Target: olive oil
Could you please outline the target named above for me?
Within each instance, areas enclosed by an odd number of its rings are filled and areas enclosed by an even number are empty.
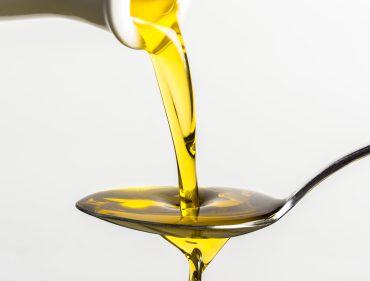
[[[277,212],[285,202],[285,200],[278,200],[262,194],[242,189],[209,187],[199,189],[200,206],[198,210],[198,215],[195,222],[192,218],[181,216],[178,187],[143,187],[141,188],[130,188],[107,190],[90,195],[78,202],[77,206],[80,210],[104,220],[126,227],[166,236],[174,236],[184,238],[201,238],[205,239],[218,238],[228,238],[247,233],[256,229],[246,228],[239,226],[266,220]]]
[[[142,188],[129,188],[108,190],[93,194],[79,201],[76,205],[80,210],[103,220],[125,227],[161,235],[168,241],[182,251],[189,262],[190,280],[200,280],[202,273],[219,251],[231,237],[248,233],[267,226],[267,224],[259,224],[259,222],[266,221],[272,216],[285,204],[285,200],[278,200],[259,193],[241,189],[227,188],[199,188],[199,206],[196,220],[192,217],[183,216],[180,210],[180,199],[177,187],[144,187]]]
[[[197,281],[201,280],[202,273],[228,240],[227,238],[221,239],[207,239],[209,240],[201,239],[182,238],[174,237],[166,237],[167,240],[174,245],[183,252],[188,260],[189,264],[189,281]]]
[[[279,210],[285,202],[254,192],[244,190],[228,188],[198,188],[196,169],[196,135],[195,108],[192,84],[188,60],[184,43],[177,17],[177,13],[179,8],[177,0],[131,0],[130,12],[133,21],[144,43],[144,49],[150,56],[156,75],[173,140],[177,162],[178,172],[178,187],[157,187],[120,189],[104,191],[89,196],[77,202],[77,207],[82,211],[99,218],[129,228],[159,234],[182,251],[189,262],[190,280],[199,281],[204,270],[225,244],[231,237],[247,233],[266,226],[258,222],[267,219]]]
[[[156,74],[171,131],[177,160],[179,184],[179,188],[181,212],[184,217],[191,217],[196,218],[199,205],[195,160],[196,151],[195,142],[195,113],[193,93],[190,72],[185,48],[177,18],[178,5],[176,0],[154,0],[150,1],[142,0],[131,0],[131,15],[145,44],[145,49],[150,55]]]
[[[177,0],[131,0],[131,15],[145,43],[145,49],[150,55],[156,74],[168,120],[171,132],[177,160],[179,187],[179,201],[181,214],[180,221],[187,221],[198,222],[200,206],[196,172],[196,139],[195,131],[196,127],[194,99],[189,66],[184,43],[177,18],[178,6]],[[212,260],[228,239],[199,239],[179,238],[171,236],[163,236],[184,253],[189,262],[189,279],[196,281],[200,280],[205,267]]]
[[[230,237],[246,233],[240,232],[237,225],[254,221],[267,217],[281,206],[281,201],[270,198],[257,193],[234,189],[222,189],[216,188],[198,189],[196,170],[196,128],[194,99],[190,71],[184,42],[177,19],[178,5],[177,0],[131,0],[130,14],[144,43],[144,48],[150,56],[156,75],[172,136],[177,162],[179,183],[177,188],[164,187],[154,188],[142,188],[113,190],[97,193],[83,199],[76,205],[80,210],[97,217],[116,224],[135,229],[155,233],[160,235],[183,252],[188,260],[190,273],[189,279],[195,281],[201,280],[201,274]],[[223,227],[228,224],[228,228]]]

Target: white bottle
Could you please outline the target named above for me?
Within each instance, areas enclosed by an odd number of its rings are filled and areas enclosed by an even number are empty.
[[[111,31],[121,43],[130,48],[137,49],[143,49],[144,43],[133,22],[130,15],[130,6],[131,0],[0,0],[0,19],[3,18],[25,16],[32,16],[53,15],[69,17],[86,21]],[[180,15],[184,14],[184,4],[189,0],[178,0],[181,4]]]

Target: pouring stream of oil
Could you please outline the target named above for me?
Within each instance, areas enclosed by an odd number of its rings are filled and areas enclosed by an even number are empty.
[[[184,219],[196,221],[199,213],[199,200],[196,169],[196,136],[195,132],[196,126],[194,101],[191,77],[184,42],[177,19],[178,4],[176,0],[156,0],[152,1],[138,0],[131,0],[131,15],[145,43],[145,49],[150,55],[156,74],[173,139],[177,161],[179,184],[179,193],[181,216]],[[225,238],[194,239],[163,236],[181,250],[189,261],[190,272],[189,280],[200,280],[202,272],[229,239]]]
[[[156,74],[172,135],[177,160],[179,184],[179,189],[181,213],[183,217],[192,217],[196,219],[199,203],[195,159],[196,152],[195,143],[195,114],[193,94],[190,72],[183,40],[177,19],[177,1],[171,0],[157,0],[153,1],[137,0],[131,1],[131,14],[140,34],[145,42],[145,49],[150,55]]]
[[[171,131],[177,160],[181,217],[196,221],[199,211],[199,200],[195,158],[196,153],[195,138],[195,113],[193,91],[189,67],[184,42],[177,19],[178,3],[174,0],[159,0],[153,1],[131,0],[131,15],[138,30],[145,42],[145,49],[150,55],[157,78]],[[200,280],[203,271],[226,242],[228,238],[199,239],[181,238],[165,236],[165,238],[181,250],[188,259],[190,268],[190,280]]]

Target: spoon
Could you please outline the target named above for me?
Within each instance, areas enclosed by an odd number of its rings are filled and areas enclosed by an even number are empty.
[[[177,188],[162,187],[156,189],[155,198],[160,198],[159,202],[153,199],[153,189],[118,189],[99,192],[88,196],[77,202],[76,207],[83,212],[109,222],[133,229],[168,236],[202,238],[228,238],[245,234],[267,227],[278,221],[292,209],[299,201],[324,180],[349,164],[370,154],[370,145],[353,152],[341,158],[330,165],[309,181],[301,188],[286,199],[278,199],[252,191],[229,188],[199,188],[200,197],[205,199],[205,203],[201,206],[198,220],[185,220],[180,217],[178,210],[178,201]],[[127,208],[128,202],[139,202],[139,201],[147,204],[164,205],[162,209],[156,210],[154,215],[149,212],[140,212],[136,209]],[[241,202],[242,207],[233,211],[228,204],[221,205],[225,202],[235,202],[236,198]],[[207,207],[219,203],[222,207],[215,212],[207,213]],[[207,203],[207,197],[213,200]],[[227,198],[228,194],[232,197]],[[162,200],[164,197],[167,201]]]

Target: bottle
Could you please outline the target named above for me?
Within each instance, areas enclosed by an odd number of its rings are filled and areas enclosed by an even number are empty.
[[[135,26],[131,18],[130,11],[130,6],[131,0],[0,0],[0,19],[7,18],[30,16],[43,16],[51,15],[68,17],[81,20],[98,26],[112,32],[118,40],[129,48],[138,49],[143,49],[144,43]]]

